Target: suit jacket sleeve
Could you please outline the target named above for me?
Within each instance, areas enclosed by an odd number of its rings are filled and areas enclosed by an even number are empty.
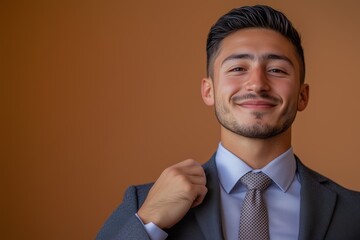
[[[96,238],[98,240],[146,240],[150,240],[142,224],[135,214],[142,203],[143,199],[139,198],[139,188],[132,186],[127,189],[122,204],[114,211],[110,217],[105,223]],[[140,195],[144,195],[142,193],[144,188],[141,188]],[[146,190],[151,187],[145,187]]]

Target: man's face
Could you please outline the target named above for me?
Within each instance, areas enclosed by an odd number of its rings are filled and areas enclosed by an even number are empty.
[[[288,130],[295,118],[297,111],[305,109],[308,99],[308,86],[300,83],[300,62],[294,47],[290,41],[275,31],[261,28],[248,28],[236,32],[223,39],[218,55],[213,62],[213,80],[207,78],[202,81],[202,93],[205,103],[209,105],[215,105],[216,116],[225,131],[230,131],[238,135],[251,138],[270,138]]]

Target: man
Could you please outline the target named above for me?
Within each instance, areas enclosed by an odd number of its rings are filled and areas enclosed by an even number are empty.
[[[203,166],[193,160],[189,159],[167,168],[154,184],[131,187],[127,190],[123,202],[107,221],[97,237],[99,239],[261,239],[300,239],[304,240],[315,239],[360,239],[360,193],[347,190],[304,166],[294,154],[291,145],[291,127],[297,112],[305,109],[309,99],[309,87],[305,82],[305,64],[303,51],[299,35],[290,22],[282,13],[266,6],[254,6],[234,9],[219,19],[209,32],[207,43],[207,62],[208,76],[202,80],[201,94],[206,105],[215,106],[216,116],[221,126],[221,140],[215,155]],[[265,178],[268,186],[260,189],[250,187],[246,181],[248,176]],[[252,211],[259,205],[262,211]]]

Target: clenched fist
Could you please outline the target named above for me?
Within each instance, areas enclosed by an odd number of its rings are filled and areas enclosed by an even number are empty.
[[[145,224],[151,222],[152,222],[162,229],[170,228],[182,219],[191,207],[195,207],[201,204],[207,192],[206,183],[206,177],[201,164],[191,159],[188,159],[172,166],[164,170],[149,192],[149,193],[144,203],[138,211],[138,215]]]

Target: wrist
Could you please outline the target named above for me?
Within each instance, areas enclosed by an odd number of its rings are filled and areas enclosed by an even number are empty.
[[[162,225],[160,220],[157,216],[157,214],[154,214],[148,213],[140,208],[138,212],[137,211],[137,215],[139,218],[143,223],[143,224],[147,224],[152,223],[159,227],[159,228],[164,229],[165,229],[165,226]]]
[[[168,235],[164,230],[160,228],[155,224],[151,222],[146,224],[142,221],[138,214],[139,213],[135,213],[136,216],[142,224],[144,226],[145,230],[150,238],[150,239],[155,240],[165,240],[168,236]]]

